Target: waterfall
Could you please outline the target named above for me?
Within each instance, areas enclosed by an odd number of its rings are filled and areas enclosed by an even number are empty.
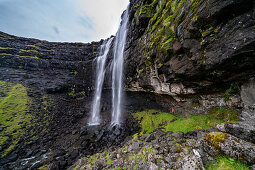
[[[113,38],[113,37],[109,39],[104,41],[102,45],[100,47],[100,51],[99,55],[96,59],[96,79],[95,86],[96,88],[93,101],[93,106],[91,112],[91,116],[89,120],[89,125],[99,125],[100,123],[100,112],[101,98],[104,80],[105,74],[105,65],[107,57]]]
[[[127,28],[129,16],[129,6],[126,11],[124,13],[120,26],[116,35],[114,46],[114,53],[112,67],[112,117],[111,124],[113,125],[120,124],[121,120],[121,115],[122,111],[121,107],[123,94],[122,93],[123,84],[122,80],[123,76],[123,69],[124,55],[124,51],[126,40],[128,30]]]

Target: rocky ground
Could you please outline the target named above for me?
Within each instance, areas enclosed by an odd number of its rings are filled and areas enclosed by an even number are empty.
[[[213,157],[217,156],[220,152],[224,152],[228,156],[234,157],[244,163],[250,165],[254,164],[255,158],[255,145],[236,138],[230,135],[220,132],[209,132],[212,131],[216,131],[216,129],[200,130],[192,131],[185,134],[181,132],[180,133],[166,132],[156,129],[153,133],[149,134],[135,135],[133,138],[129,137],[126,141],[122,143],[121,147],[110,147],[103,152],[80,159],[71,167],[68,169],[154,169],[205,169],[205,165],[213,161]],[[247,165],[245,169],[250,169]]]

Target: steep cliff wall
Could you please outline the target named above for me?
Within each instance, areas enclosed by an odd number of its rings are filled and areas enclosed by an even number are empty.
[[[81,86],[84,88],[91,88],[92,84],[92,60],[96,57],[98,48],[102,42],[94,42],[85,44],[79,43],[56,43],[44,41],[13,36],[0,32],[0,79],[3,80],[15,81],[17,82],[22,81],[24,85],[29,85],[42,92],[53,93],[66,91],[74,86]]]
[[[86,119],[88,115],[89,103],[90,100],[88,96],[93,85],[92,63],[97,54],[101,42],[94,42],[85,44],[79,43],[56,43],[32,39],[13,36],[0,32],[0,130],[0,167],[15,169],[15,167],[20,167],[17,169],[34,166],[34,168],[39,166],[39,164],[23,164],[20,162],[22,158],[29,157],[37,153],[36,159],[42,159],[39,157],[51,148],[67,147],[72,152],[63,139],[63,134],[70,135],[73,129],[77,129],[77,126],[86,124],[86,121],[80,123],[82,118]],[[72,141],[75,138],[67,138]],[[76,159],[77,155],[70,159]],[[17,164],[16,160],[19,160]]]
[[[241,82],[254,76],[255,60],[255,31],[254,8],[252,0],[242,0],[238,1],[228,0],[221,1],[217,0],[195,0],[191,1],[181,0],[144,0],[142,1],[131,1],[129,35],[126,51],[127,55],[126,64],[126,88],[129,90],[142,90],[173,95],[193,94],[223,91],[230,87],[231,83],[236,81]]]

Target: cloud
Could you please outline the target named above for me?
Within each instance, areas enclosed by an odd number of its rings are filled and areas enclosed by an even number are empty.
[[[84,42],[97,41],[101,39],[104,39],[116,33],[120,20],[121,13],[124,11],[128,4],[128,0],[21,0],[0,0],[0,30],[12,34],[20,36],[37,38],[52,41]]]

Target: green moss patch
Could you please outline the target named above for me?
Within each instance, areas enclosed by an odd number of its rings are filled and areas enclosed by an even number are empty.
[[[238,112],[232,109],[228,108],[212,108],[208,114],[204,115],[188,115],[188,117],[184,117],[180,115],[172,115],[171,113],[167,113],[161,112],[157,110],[147,110],[140,112],[135,113],[134,112],[133,117],[139,121],[143,133],[147,133],[148,134],[152,132],[157,128],[162,128],[166,131],[181,132],[179,131],[186,133],[190,131],[192,131],[196,129],[208,129],[213,127],[217,125],[218,124],[231,121],[237,121],[238,119]]]
[[[215,133],[210,133],[205,136],[205,140],[207,140],[210,144],[216,148],[219,148],[219,143],[224,143],[225,139],[227,139],[229,136],[227,134],[219,132],[218,133],[214,132]]]
[[[28,50],[20,49],[19,53],[34,53],[38,54],[39,52],[36,50]]]
[[[15,55],[15,56],[23,58],[27,58],[40,59],[40,58],[33,56],[25,56]]]
[[[246,165],[241,163],[238,161],[234,160],[234,159],[221,156],[217,158],[216,158],[215,162],[208,163],[206,166],[206,169],[209,170],[251,170],[251,168]]]
[[[163,127],[167,125],[169,123],[176,117],[169,113],[163,113],[156,110],[145,110],[147,111],[138,112],[132,115],[138,120],[140,120],[141,125],[142,129],[145,133],[149,133],[153,132],[156,128]]]
[[[19,84],[15,84],[2,81],[0,81],[0,125],[3,129],[3,130],[0,134],[0,146],[4,143],[11,143],[6,141],[9,139],[8,135],[12,135],[11,145],[4,151],[3,155],[5,154],[13,148],[15,147],[21,137],[26,133],[24,129],[30,127],[32,123],[29,123],[33,120],[33,116],[27,113],[29,108],[29,104],[31,103],[31,99],[28,97],[26,88],[23,85]]]

